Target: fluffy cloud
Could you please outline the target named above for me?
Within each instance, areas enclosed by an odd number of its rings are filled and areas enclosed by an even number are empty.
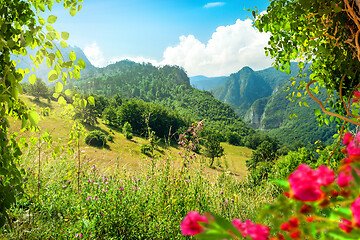
[[[221,26],[216,29],[211,38],[207,43],[203,43],[197,39],[194,35],[182,36],[179,37],[179,43],[175,46],[167,48],[163,54],[163,59],[159,61],[139,56],[137,57],[114,57],[106,59],[98,46],[94,43],[85,47],[84,51],[91,63],[95,66],[102,67],[112,63],[126,59],[139,63],[148,62],[155,66],[167,65],[177,65],[183,67],[187,72],[189,76],[201,75],[210,76],[223,76],[236,72],[246,65],[256,70],[263,69],[271,65],[271,61],[270,57],[266,57],[264,53],[264,49],[269,39],[269,34],[261,33],[252,26],[252,21],[249,19],[243,21],[238,19],[235,24],[226,26]]]
[[[84,52],[87,57],[92,64],[97,67],[103,67],[107,65],[108,63],[103,55],[103,53],[98,46],[97,43],[92,43],[91,45],[87,45],[84,49]]]
[[[245,66],[249,66],[255,70],[263,69],[270,66],[271,62],[270,58],[265,56],[264,49],[269,39],[269,34],[261,33],[252,26],[252,21],[249,19],[242,21],[238,19],[235,24],[227,26],[219,26],[212,35],[212,38],[205,44],[201,42],[192,35],[179,37],[180,43],[174,47],[168,47],[163,54],[164,59],[160,64],[178,65],[184,67],[190,76],[198,75],[215,76],[228,75],[239,70]]]
[[[204,8],[209,8],[222,6],[226,3],[224,2],[210,2],[212,3],[208,3],[204,5]]]

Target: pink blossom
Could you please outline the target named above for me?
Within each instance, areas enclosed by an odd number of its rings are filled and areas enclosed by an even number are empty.
[[[204,228],[198,223],[201,222],[208,223],[208,221],[206,217],[205,216],[201,216],[198,212],[194,211],[192,211],[188,213],[188,214],[184,219],[181,224],[180,227],[183,235],[195,235],[205,231],[204,230]]]
[[[354,219],[356,225],[360,226],[360,197],[358,197],[352,204],[350,209],[351,209],[353,215],[353,219]]]
[[[267,240],[269,235],[270,230],[269,229],[267,226],[259,224],[256,224],[250,221],[251,220],[246,220],[243,224],[242,221],[239,219],[234,219],[232,223],[242,234],[243,237],[249,237],[253,240]]]
[[[354,169],[358,176],[360,176],[360,170],[356,169],[357,168],[352,168],[349,164],[347,164],[342,166],[339,174],[337,180],[338,185],[341,187],[345,187],[350,186],[349,182],[354,180],[353,176],[352,175],[352,169]]]
[[[339,224],[340,229],[344,230],[346,233],[350,233],[353,229],[351,221],[350,221],[346,219],[342,218],[340,223]]]
[[[302,201],[315,201],[319,200],[323,197],[323,193],[320,188],[323,185],[329,185],[335,180],[335,176],[332,170],[325,166],[321,166],[316,170],[312,170],[307,164],[302,164],[290,175],[288,180],[290,184],[291,192],[290,196]]]
[[[347,145],[352,141],[353,137],[351,133],[345,133],[343,137],[343,144],[346,145]]]

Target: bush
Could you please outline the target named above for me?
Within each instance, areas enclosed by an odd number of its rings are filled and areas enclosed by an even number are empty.
[[[126,122],[123,127],[122,131],[125,136],[128,140],[132,139],[133,135],[132,132],[133,131],[131,126],[129,122]]]
[[[107,142],[107,138],[105,134],[103,132],[96,130],[91,132],[86,136],[85,141],[85,143],[91,146],[101,147],[105,146]]]
[[[140,148],[140,152],[146,155],[151,156],[152,154],[152,150],[150,145],[146,144],[142,144]]]

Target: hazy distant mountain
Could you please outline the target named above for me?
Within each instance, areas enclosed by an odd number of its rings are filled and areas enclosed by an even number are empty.
[[[48,68],[46,63],[46,59],[45,58],[42,64],[41,63],[38,69],[33,65],[31,60],[30,59],[29,55],[31,55],[35,56],[37,51],[35,50],[28,49],[28,55],[24,57],[23,56],[17,57],[19,56],[13,56],[14,59],[21,59],[21,62],[16,67],[25,69],[27,68],[30,69],[33,67],[35,68],[35,72],[36,76],[42,79],[45,83],[49,84],[48,79],[48,74],[51,69]],[[90,62],[84,53],[79,47],[75,46],[76,47],[69,46],[66,48],[61,48],[60,51],[61,51],[63,56],[64,56],[65,61],[69,61],[69,52],[74,51],[76,55],[76,63],[78,59],[81,59],[85,61],[86,67],[85,69],[81,70],[81,74],[84,75],[94,72],[97,69]],[[30,73],[25,75],[23,82],[28,82],[28,79],[30,75],[35,73],[32,70]]]
[[[198,89],[203,90],[209,90],[212,88],[217,87],[225,83],[226,79],[228,78],[227,76],[213,77],[208,77],[201,75],[198,76],[190,77],[190,81],[191,85]]]

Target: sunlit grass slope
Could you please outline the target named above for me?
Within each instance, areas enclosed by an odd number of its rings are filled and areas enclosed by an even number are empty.
[[[93,130],[100,130],[112,136],[114,142],[108,142],[106,148],[100,148],[89,146],[84,143],[84,136],[80,141],[80,154],[82,160],[94,165],[99,166],[106,172],[111,172],[118,167],[125,167],[131,171],[138,171],[151,162],[150,158],[140,152],[140,148],[141,144],[147,143],[147,139],[136,136],[131,140],[127,140],[121,132],[110,128],[99,119],[99,123],[95,126],[87,126],[85,129],[85,134]],[[47,129],[54,140],[52,147],[59,146],[67,146],[69,138],[68,134],[71,130],[73,122],[70,117],[63,113],[64,109],[56,102],[49,103],[41,98],[40,102],[34,101],[32,96],[21,96],[22,100],[29,106],[31,106],[40,113],[40,108],[50,107],[51,111],[49,116],[42,117],[39,123],[40,131],[35,133],[31,132],[22,132],[23,135],[39,137]],[[250,158],[252,150],[244,147],[233,146],[227,143],[222,143],[225,155],[220,159],[215,161],[215,169],[205,167],[205,172],[214,175],[228,171],[232,174],[240,178],[244,178],[247,173],[245,161]],[[181,166],[180,158],[178,154],[180,150],[175,145],[169,146],[163,143],[158,148],[155,152],[156,156],[162,158],[172,158],[172,164],[175,168]],[[20,121],[12,121],[11,126],[13,130],[19,130],[20,125]],[[199,161],[203,163],[209,160],[200,155]],[[76,149],[75,142],[70,145]]]

